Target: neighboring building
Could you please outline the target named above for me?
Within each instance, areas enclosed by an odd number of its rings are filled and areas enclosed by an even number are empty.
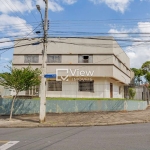
[[[11,97],[15,95],[16,94],[15,90],[11,89],[5,88],[4,87],[0,85],[0,97]]]
[[[127,86],[125,86],[125,98],[129,98],[129,90],[127,89],[131,88],[135,89],[136,93],[134,99],[137,100],[143,100],[147,101],[145,100],[149,101],[150,99],[150,92],[149,85],[145,84],[144,85],[140,85],[136,86],[136,85],[131,84]]]
[[[46,93],[47,97],[79,97],[102,98],[124,98],[124,86],[130,83],[130,61],[128,57],[124,51],[120,47],[113,37],[96,37],[92,38],[49,38],[47,53],[47,74],[55,74],[51,78],[47,79],[47,89]],[[34,68],[41,68],[42,60],[42,55],[43,43],[35,46],[31,45],[31,46],[18,47],[14,49],[13,62],[13,66],[19,68],[26,67],[30,64]],[[22,95],[37,95],[38,91],[38,87],[34,87],[29,91],[19,93]],[[19,45],[29,44],[35,42],[35,43],[40,39],[33,39],[29,41],[25,40],[19,42]],[[57,74],[56,79],[55,76],[56,72]]]

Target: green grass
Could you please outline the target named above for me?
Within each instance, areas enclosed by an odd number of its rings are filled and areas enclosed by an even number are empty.
[[[48,97],[45,99],[50,100],[124,100],[126,99],[116,98],[72,98],[58,97],[59,98],[53,97]],[[40,100],[40,98],[33,98],[33,100]]]
[[[128,99],[114,98],[71,98],[65,97],[67,98],[63,97],[47,97],[46,100],[130,100],[132,99]],[[36,98],[32,98],[32,100],[40,100],[40,98],[38,97],[34,97]],[[5,98],[3,99],[7,99],[11,100],[13,98]],[[132,100],[135,101],[144,101],[142,100]],[[18,98],[21,99],[23,98]]]

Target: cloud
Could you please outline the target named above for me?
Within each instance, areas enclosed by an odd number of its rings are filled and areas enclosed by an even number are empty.
[[[122,13],[126,12],[125,11],[128,7],[131,1],[134,1],[132,0],[88,0],[94,3],[95,4],[105,3],[107,6],[116,11],[120,11]]]
[[[32,30],[33,30],[31,25],[27,24],[25,20],[18,17],[10,16],[6,14],[2,14],[1,16],[0,14],[0,24],[1,28],[0,29],[0,33],[3,34],[10,36],[15,36],[20,35],[18,36],[25,35],[26,35],[32,32]]]
[[[48,2],[49,4],[48,5],[50,10],[54,12],[57,12],[65,10],[64,9],[59,3],[63,3],[62,2],[66,4],[71,5],[77,2],[77,0],[49,0]],[[35,0],[37,1],[37,5],[38,4],[42,7],[40,8],[45,8],[45,4],[44,1],[40,0]]]
[[[59,11],[61,11],[65,9],[63,8],[58,4],[54,1],[49,1],[49,9],[54,12]]]
[[[2,3],[0,6],[0,12],[7,14],[7,13],[14,12],[20,12],[22,13],[27,11],[29,12],[35,8],[33,7],[34,5],[33,1],[31,0],[20,1],[16,0],[6,0],[8,1],[4,0],[6,1],[1,1]]]
[[[65,9],[59,5],[56,0],[49,0],[48,3],[49,3],[48,6],[50,10],[54,12],[62,11]],[[40,0],[37,0],[37,4],[40,5],[40,6],[43,10],[45,8],[45,4],[44,1]]]
[[[120,30],[120,31],[116,29],[111,29],[107,32],[109,33],[114,37],[120,37],[118,38],[123,37],[128,37],[128,34],[122,34],[120,33],[124,33],[129,32],[127,30],[123,29]]]
[[[63,2],[69,5],[71,5],[77,2],[77,0],[63,0]]]
[[[115,27],[109,30],[108,33],[109,33],[115,37],[115,38],[119,38],[119,37],[123,39],[127,39],[127,41],[121,43],[124,45],[132,45],[127,47],[126,48],[122,47],[127,54],[129,56],[130,60],[131,67],[140,68],[144,62],[150,60],[150,42],[146,42],[149,41],[150,41],[150,39],[149,34],[142,34],[145,33],[150,33],[150,22],[138,22],[136,26],[134,28],[126,29],[125,28],[117,29]],[[129,34],[120,34],[123,33],[133,33],[136,32],[140,34],[133,34],[135,35]],[[135,42],[131,40],[138,40],[141,42]],[[116,33],[118,34],[113,34]]]
[[[138,22],[138,27],[140,32],[144,33],[148,33],[146,32],[150,33],[150,22]]]
[[[140,68],[144,62],[150,60],[150,52],[149,54],[150,48],[150,44],[142,44],[144,45],[135,46],[127,47],[126,52],[130,59],[131,65],[131,69],[132,67],[136,68]]]
[[[0,57],[1,60],[10,61],[10,59],[5,57]]]
[[[13,42],[5,42],[6,41],[12,41],[8,38],[4,38],[0,39],[0,41],[0,48],[5,47],[13,46]],[[3,42],[5,43],[1,43],[2,42]]]
[[[2,4],[0,6],[0,12],[5,13],[3,14],[8,14],[14,12],[18,12],[23,14],[24,12],[28,12],[29,14],[32,10],[36,9],[36,5],[34,1],[32,0],[21,0],[23,1],[15,0],[9,0],[5,1],[2,1]],[[54,11],[52,12],[56,12],[64,10],[64,8],[63,7],[59,5],[59,1],[61,0],[49,0],[49,10]],[[35,2],[41,6],[41,8],[45,8],[45,4],[43,0],[35,0],[37,1]],[[63,0],[63,2],[69,4],[69,5],[74,3],[77,1],[75,0]]]

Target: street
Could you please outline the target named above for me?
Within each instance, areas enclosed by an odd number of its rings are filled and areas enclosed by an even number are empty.
[[[150,150],[150,123],[146,123],[148,124],[125,125],[111,126],[104,126],[82,127],[70,127],[48,128],[0,128],[0,146],[0,150],[4,150],[1,148],[4,144],[4,146],[8,146],[7,142],[9,142],[14,145],[7,149],[12,150]]]

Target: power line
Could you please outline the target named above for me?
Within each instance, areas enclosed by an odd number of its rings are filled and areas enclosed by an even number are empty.
[[[26,38],[36,30],[39,26],[39,25],[35,28],[33,28],[35,29],[31,31],[33,32],[31,32],[28,34],[27,34],[25,38]],[[4,51],[4,52],[0,53],[0,55],[3,53],[4,53],[10,49],[8,49]],[[20,43],[20,41],[14,45],[15,46]]]
[[[28,40],[29,42],[29,39],[15,39],[17,40],[12,40],[4,41],[0,41],[0,43],[5,43],[12,42],[21,41]]]
[[[18,28],[19,29],[24,29],[26,24],[19,25],[7,24],[9,25],[4,25],[4,27],[0,27],[0,29],[2,29],[12,26],[10,30],[14,28],[14,29]],[[40,23],[41,22],[38,23],[33,25],[31,24],[33,27],[36,26],[38,26],[36,25]]]
[[[94,64],[104,61],[113,57],[114,56],[111,56],[107,58],[93,63]],[[138,44],[133,46],[132,44],[131,47],[134,47],[142,45],[143,44]],[[123,53],[127,54],[123,51],[115,55],[119,55]],[[87,66],[82,66],[78,68],[76,69],[79,69]],[[29,44],[26,48],[21,51],[22,52],[29,46]],[[52,73],[54,72],[50,72],[48,73]],[[49,42],[48,45],[50,44]],[[67,44],[67,43],[66,42],[66,44]],[[37,50],[37,49],[36,48],[36,50]],[[34,49],[34,51],[35,51],[35,50]],[[33,51],[32,50],[32,52],[33,52]],[[14,60],[14,59],[13,58],[13,60]],[[8,60],[8,62],[9,62],[9,61]],[[1,63],[0,62],[0,64],[1,64]]]
[[[35,42],[32,42],[34,43],[20,45],[16,46],[9,47],[0,49],[0,51],[7,50],[14,48],[16,48],[26,46],[35,44]],[[40,42],[38,43],[43,43],[41,42]],[[1,54],[2,54],[2,53],[1,52]]]
[[[120,46],[120,45],[116,44],[117,45],[117,47],[114,47],[114,44],[111,45],[110,43],[110,46],[109,45],[107,46],[107,45],[99,45],[99,44],[86,44],[86,43],[71,43],[71,42],[62,42],[62,41],[49,41],[54,43],[62,43],[63,44],[77,45],[77,46],[87,46],[87,47],[101,47],[101,48],[118,48],[118,46]],[[132,45],[125,45],[120,47],[128,47]],[[143,45],[146,42],[140,43],[140,45]],[[150,41],[149,41],[150,42]],[[149,43],[150,44],[150,43]]]
[[[147,43],[145,42],[149,43],[150,41],[150,40],[134,40],[130,38],[131,39],[119,39],[121,38],[117,39],[117,38],[115,39],[112,37],[109,38],[108,36],[108,38],[102,37],[97,38],[99,37],[65,37],[63,38],[68,38],[83,39],[89,39],[96,40],[105,41],[103,40],[109,41],[113,41],[128,42],[135,42],[139,43],[143,42]],[[55,42],[60,43],[66,43],[76,45],[90,46],[93,47],[100,47],[109,48],[109,45],[112,47],[112,44],[102,44],[100,43],[101,44],[97,43],[96,44],[90,43],[92,44],[88,43],[89,44],[85,43],[74,43],[72,42],[68,43],[70,42],[56,41],[51,41],[55,43]],[[1,41],[0,43],[13,42],[18,41],[29,40],[27,39],[17,39],[15,40]],[[39,39],[43,37],[34,37],[34,39],[40,38]],[[126,47],[130,45],[124,45],[126,46],[120,46],[122,47]],[[115,45],[114,43],[113,45]]]
[[[19,23],[15,24],[10,24],[14,26],[17,25],[15,26],[25,25],[27,23]],[[39,21],[37,22],[27,22],[30,24],[34,24],[36,25],[42,22]],[[7,26],[5,25],[0,25],[1,26]]]
[[[82,39],[87,39],[98,40],[102,41],[100,40],[104,41],[102,40],[111,41],[117,41],[115,40],[120,41],[135,42],[141,42],[139,43],[143,42],[147,43],[145,42],[149,43],[150,41],[150,40],[139,40],[125,39],[114,39],[112,38],[110,39],[91,37],[92,38],[88,37],[86,38],[81,38]],[[60,43],[64,43],[76,45],[92,46],[94,47],[94,46],[98,47],[105,46],[117,45],[115,44],[103,44],[99,43],[101,44],[95,43],[97,44],[90,43],[92,44],[88,43],[89,44],[85,43],[74,43],[72,42],[68,43],[70,42],[55,41],[50,41],[53,42]],[[28,39],[17,39],[15,40],[1,41],[0,43],[12,42],[19,41],[30,40]],[[44,37],[34,37],[36,38],[32,38],[35,39],[40,39]],[[81,37],[74,37],[77,39],[81,39],[79,38]],[[129,45],[125,46],[126,47]]]
[[[150,42],[150,40],[139,40],[125,39],[119,39],[121,38],[118,39],[111,36],[105,37],[99,36],[101,37],[60,37],[63,38],[70,38],[74,39],[72,38],[77,39],[88,39],[95,40],[99,40],[102,41],[100,40],[105,41],[123,41],[136,42]],[[48,36],[50,37],[48,38],[54,38],[52,37]]]
[[[16,15],[16,13],[10,6],[7,2],[6,0],[5,1],[9,7],[8,8],[12,10],[13,13],[18,17],[18,15]],[[1,0],[2,3],[7,7],[3,1]],[[31,30],[26,24],[25,24],[28,29]],[[18,18],[16,19],[20,20]],[[14,4],[14,6],[15,6],[15,5]]]
[[[113,18],[115,19],[111,18],[109,19],[104,19],[98,20],[100,19],[94,20],[52,20],[52,22],[90,22],[88,21],[95,22],[99,21],[97,22],[102,21],[100,22],[109,21],[127,21],[127,20],[131,22],[132,21],[147,20],[145,19],[150,20],[150,18],[131,18],[121,19],[117,19]]]
[[[71,33],[84,34],[118,34],[116,35],[121,34],[150,34],[150,32],[118,32],[120,33],[112,32],[110,33],[106,32],[85,32],[71,31],[52,31],[50,32],[62,33],[66,34],[64,33]]]
[[[10,0],[11,4],[7,2],[7,0],[4,1],[9,5],[10,8],[13,10],[14,13],[14,9],[11,8],[11,5],[13,5],[20,13],[22,17],[26,20],[26,19],[25,19],[26,17],[24,16],[20,10],[20,9],[18,9],[18,7],[12,3]],[[10,4],[10,5],[9,4]]]
[[[21,51],[20,51],[19,55],[20,54],[26,50],[24,49],[26,49],[31,45],[29,45],[26,47]],[[41,49],[41,47],[32,51],[31,52],[31,53],[37,50]],[[5,62],[0,63],[1,64],[10,62],[10,60]],[[17,59],[19,58],[14,59],[13,57],[13,61]],[[50,43],[47,44],[47,45],[48,46]]]
[[[25,38],[23,37],[27,35],[26,34],[21,36],[20,35],[12,36],[10,36],[0,37],[1,39],[8,38]]]
[[[31,12],[32,16],[35,18],[36,22],[37,20],[35,16],[30,8],[27,3],[26,0],[24,0],[24,1]]]

